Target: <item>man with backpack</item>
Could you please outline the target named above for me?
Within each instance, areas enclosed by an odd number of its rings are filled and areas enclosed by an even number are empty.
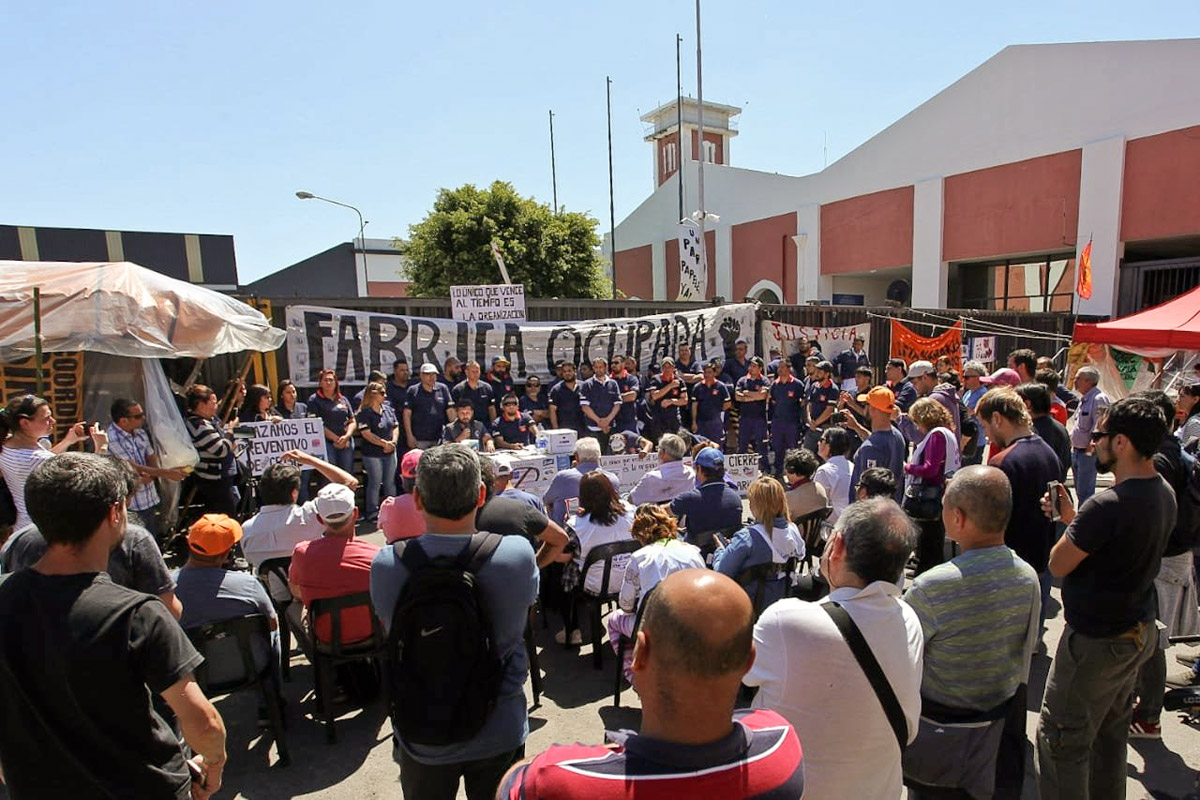
[[[370,587],[374,609],[387,631],[393,661],[391,693],[395,751],[403,794],[407,800],[453,800],[463,779],[469,800],[491,799],[505,770],[524,755],[524,743],[529,731],[524,685],[529,666],[522,639],[529,611],[538,593],[538,570],[532,548],[526,538],[476,532],[476,513],[486,498],[477,455],[463,445],[443,445],[426,451],[419,461],[413,503],[426,519],[426,534],[385,547],[372,563]]]

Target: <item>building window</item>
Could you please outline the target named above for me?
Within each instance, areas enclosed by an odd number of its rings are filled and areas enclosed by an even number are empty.
[[[704,161],[707,163],[716,163],[716,143],[709,141],[703,141],[703,147]]]
[[[1038,312],[1071,311],[1075,280],[1075,259],[1064,255],[1035,258],[1011,259],[995,262],[959,265],[958,281],[962,308],[988,310],[1012,310]]]
[[[671,173],[677,170],[677,149],[676,144],[672,142],[665,145],[663,149],[664,165],[664,172]]]

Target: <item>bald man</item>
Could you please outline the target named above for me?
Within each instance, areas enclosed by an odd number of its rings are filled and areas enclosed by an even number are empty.
[[[752,606],[744,590],[728,577],[708,570],[690,569],[668,575],[646,599],[642,624],[637,634],[633,660],[634,685],[643,702],[642,730],[616,746],[554,745],[539,756],[515,766],[503,780],[497,797],[506,800],[558,800],[568,798],[603,800],[641,796],[649,798],[799,798],[805,792],[801,746],[792,727],[774,711],[733,711],[741,679],[754,661]]]
[[[904,595],[920,621],[925,641],[921,692],[923,717],[949,722],[991,710],[999,728],[1007,714],[1003,707],[1028,680],[1029,666],[1039,630],[1040,590],[1037,572],[1005,544],[1005,533],[1013,506],[1010,480],[1000,469],[989,466],[971,466],[957,472],[945,490],[942,515],[948,537],[959,544],[962,552],[955,558],[916,577]],[[973,785],[977,796],[992,796],[991,778],[1003,774],[1004,785],[1015,785],[1015,793],[997,796],[1019,796],[1023,775],[1024,733],[1024,701],[1020,701],[1020,730],[1012,730],[1016,740],[1007,754],[1003,771],[989,772],[985,786]],[[906,776],[920,778],[922,755],[928,753],[936,765],[939,748],[920,737],[905,754]],[[997,730],[994,748],[1001,746]]]

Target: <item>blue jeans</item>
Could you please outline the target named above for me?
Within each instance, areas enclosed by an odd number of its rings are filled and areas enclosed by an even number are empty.
[[[345,449],[339,449],[335,447],[333,442],[327,440],[326,445],[327,461],[332,464],[349,473],[353,472],[354,448],[354,442],[352,438]],[[322,486],[329,482],[322,476],[318,476],[319,486]]]
[[[1097,478],[1097,460],[1094,454],[1089,456],[1083,449],[1072,449],[1072,467],[1074,475],[1077,502],[1081,504],[1095,493]]]
[[[381,456],[363,456],[363,463],[367,478],[365,493],[365,508],[368,518],[373,518],[377,516],[381,500],[381,487],[385,497],[393,497],[397,494],[395,477],[397,465],[396,452]]]

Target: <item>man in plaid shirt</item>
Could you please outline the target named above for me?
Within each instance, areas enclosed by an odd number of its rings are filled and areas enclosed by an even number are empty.
[[[112,422],[107,429],[110,453],[131,464],[139,476],[140,482],[128,505],[131,521],[141,524],[158,540],[162,533],[159,515],[160,497],[155,484],[155,479],[162,478],[181,481],[186,477],[182,470],[159,468],[153,446],[145,429],[145,413],[142,406],[135,401],[117,397],[110,408]]]

